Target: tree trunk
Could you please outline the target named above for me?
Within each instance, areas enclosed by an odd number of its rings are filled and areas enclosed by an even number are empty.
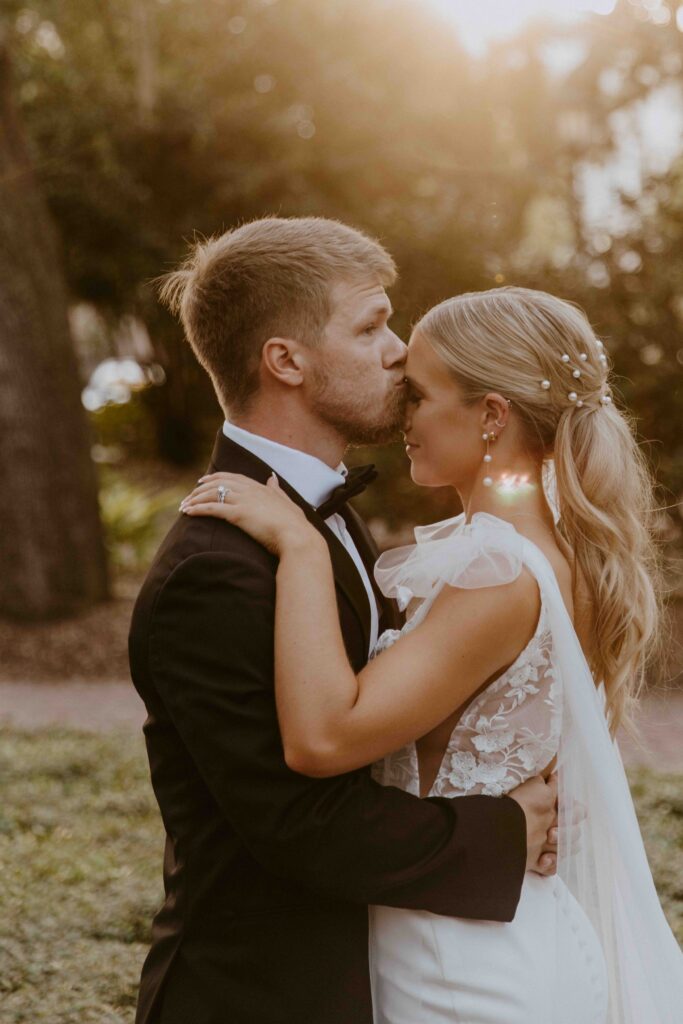
[[[107,594],[107,568],[98,510],[96,477],[89,450],[89,429],[80,398],[81,387],[67,320],[67,298],[54,229],[31,167],[27,146],[12,100],[10,60],[0,40],[0,613],[17,617],[39,619],[68,614],[84,603],[104,599]]]

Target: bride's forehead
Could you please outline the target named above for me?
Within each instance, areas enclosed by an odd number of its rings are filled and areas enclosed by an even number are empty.
[[[414,332],[408,344],[408,352],[405,367],[406,376],[416,385],[425,384],[441,385],[452,383],[452,379],[444,362],[425,338],[418,332]]]

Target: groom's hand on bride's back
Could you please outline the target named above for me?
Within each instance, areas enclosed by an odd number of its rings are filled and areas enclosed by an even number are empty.
[[[527,830],[527,870],[531,870],[543,875],[555,874],[557,866],[557,774],[553,773],[546,782],[542,776],[534,777],[507,794],[520,805],[525,813]]]

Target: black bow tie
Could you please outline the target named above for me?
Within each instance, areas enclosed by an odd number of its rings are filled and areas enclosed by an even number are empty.
[[[335,488],[329,498],[316,509],[318,513],[324,520],[341,509],[349,499],[362,493],[371,482],[379,475],[373,463],[371,465],[355,467],[349,470],[344,483]]]

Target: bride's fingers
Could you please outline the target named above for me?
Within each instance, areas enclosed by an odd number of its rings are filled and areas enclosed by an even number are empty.
[[[247,495],[263,488],[260,484],[235,474],[213,474],[202,483],[198,484],[182,501],[180,505],[181,509],[190,504],[200,503],[206,501],[217,501],[222,488],[225,500],[229,499],[230,495]]]
[[[262,501],[267,488],[255,481],[240,476],[236,474],[213,474],[205,482],[200,484],[181,501],[179,509],[184,512],[197,505],[212,504],[216,503],[220,505],[241,503],[247,505]],[[282,500],[289,502],[291,500],[280,491]],[[222,490],[224,499],[219,499]]]
[[[226,494],[235,493],[243,489],[237,485],[224,482],[217,483],[207,483],[196,486],[189,494],[186,499],[210,495],[217,497],[222,488]]]
[[[224,488],[226,494],[232,492],[247,494],[264,492],[265,486],[252,479],[239,474],[223,473],[214,473],[201,478],[185,500],[199,495],[212,494],[217,495],[220,487]]]
[[[556,873],[557,867],[557,857],[555,854],[547,853],[542,853],[534,870],[537,873],[546,876],[548,876]]]
[[[576,828],[572,828],[569,832],[565,844],[567,853],[574,854],[578,853],[581,848],[582,842],[582,835],[580,830]],[[546,845],[542,848],[542,855],[547,854],[557,855],[559,843],[559,829],[549,829]]]
[[[240,514],[237,508],[226,503],[212,502],[206,502],[184,507],[184,514],[192,517],[199,516],[209,516],[222,518],[230,522],[236,521]]]
[[[207,482],[215,484],[224,483],[231,483],[233,484],[241,482],[248,483],[256,483],[252,479],[241,474],[237,474],[228,472],[217,472],[210,474],[206,474],[198,479],[199,484]]]
[[[211,485],[196,489],[183,499],[179,507],[183,511],[187,508],[195,505],[210,502],[215,502],[219,503],[219,492],[217,487]],[[228,502],[235,493],[234,489],[226,486],[223,503]]]
[[[202,479],[189,495],[184,498],[180,506],[182,510],[188,505],[201,503],[207,500],[212,501],[218,498],[219,488],[223,487],[225,491],[225,501],[229,500],[230,495],[243,497],[262,498],[264,490],[274,492],[278,499],[288,504],[295,505],[280,487],[279,482],[275,474],[271,474],[265,486],[249,478],[236,474],[221,473],[208,475]]]

